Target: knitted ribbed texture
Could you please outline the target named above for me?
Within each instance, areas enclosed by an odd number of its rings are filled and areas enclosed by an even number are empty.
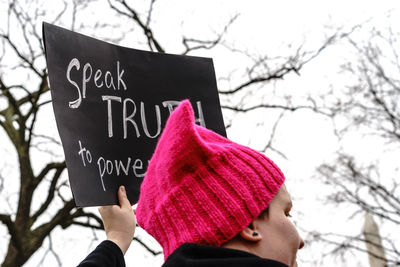
[[[279,168],[268,158],[262,154],[247,147],[235,143],[207,129],[195,124],[193,111],[189,100],[184,100],[169,117],[148,167],[147,172],[142,185],[136,213],[138,224],[157,240],[162,245],[165,259],[177,248],[184,243],[193,243],[219,246],[232,238],[252,222],[269,204],[271,200],[279,190],[285,179]]]

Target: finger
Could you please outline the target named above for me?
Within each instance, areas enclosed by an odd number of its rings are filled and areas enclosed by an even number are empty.
[[[100,214],[102,214],[106,212],[107,208],[106,206],[102,206],[98,207],[98,210]]]
[[[124,186],[120,186],[118,192],[118,197],[121,208],[124,208],[129,207],[130,209],[130,202],[127,197],[125,188]]]
[[[107,207],[106,206],[102,206],[98,208],[98,210],[101,216],[102,220],[103,220],[103,219],[106,215],[107,211]]]
[[[108,212],[109,212],[112,207],[113,206],[100,206],[98,209],[99,213],[102,215]]]

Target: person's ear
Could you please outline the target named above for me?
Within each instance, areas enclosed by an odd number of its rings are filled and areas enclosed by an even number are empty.
[[[242,238],[247,241],[253,242],[257,242],[261,240],[262,238],[261,234],[258,232],[257,223],[254,221],[253,221],[244,229],[239,233]]]

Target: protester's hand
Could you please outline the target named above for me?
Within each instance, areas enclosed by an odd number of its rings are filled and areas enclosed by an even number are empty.
[[[105,230],[107,239],[115,243],[120,247],[120,248],[124,255],[128,249],[133,238],[136,226],[136,218],[126,194],[125,186],[120,186],[118,193],[118,197],[120,205],[105,206],[99,207],[99,211],[101,215]]]

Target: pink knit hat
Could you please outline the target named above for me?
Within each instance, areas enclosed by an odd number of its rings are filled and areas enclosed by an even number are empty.
[[[265,210],[284,182],[284,176],[278,167],[268,158],[262,154],[247,147],[235,143],[207,129],[195,124],[193,111],[189,101],[185,99],[170,116],[167,122],[148,167],[146,175],[142,184],[136,213],[138,224],[157,240],[163,248],[165,259],[177,248],[184,243],[193,243],[219,246],[231,239],[247,226]]]

